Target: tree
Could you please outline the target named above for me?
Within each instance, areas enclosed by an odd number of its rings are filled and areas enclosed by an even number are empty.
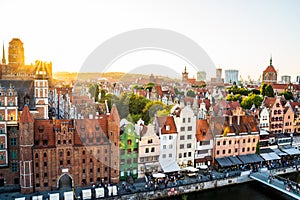
[[[149,90],[149,92],[151,92],[153,87],[155,86],[155,84],[151,82],[150,82],[146,84],[145,89]]]
[[[156,112],[164,109],[164,104],[162,102],[158,101],[149,101],[146,105],[143,110],[143,115],[142,119],[144,120],[145,124],[147,124],[151,121],[154,116],[155,113],[158,113]]]
[[[192,90],[188,90],[186,94],[188,97],[195,97],[196,95],[194,91]]]
[[[267,85],[266,88],[266,96],[270,97],[274,97],[274,91],[272,86],[271,85]]]
[[[242,96],[239,94],[234,95],[230,94],[228,94],[226,98],[227,101],[237,101],[241,102],[242,100]]]
[[[92,95],[90,96],[96,100],[94,101],[98,101],[99,90],[99,86],[96,84],[90,84],[89,87],[88,92]]]
[[[285,91],[281,93],[278,94],[280,95],[284,95],[285,99],[288,100],[293,100],[293,98],[294,100],[293,93],[289,91]]]
[[[246,97],[244,97],[241,103],[241,107],[245,109],[250,109],[254,103],[255,107],[257,107],[261,106],[263,99],[260,95],[252,94],[252,93],[250,94]]]

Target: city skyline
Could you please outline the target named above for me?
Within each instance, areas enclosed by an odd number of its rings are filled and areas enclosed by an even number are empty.
[[[118,34],[135,29],[152,27],[166,29],[178,32],[192,39],[205,50],[216,66],[225,69],[237,69],[244,80],[249,76],[256,81],[263,71],[269,64],[269,60],[272,54],[274,68],[279,71],[278,81],[282,75],[291,75],[294,82],[296,76],[300,74],[297,55],[299,51],[300,42],[296,36],[300,34],[300,29],[297,23],[299,6],[297,1],[289,1],[285,3],[278,1],[255,1],[249,2],[232,0],[225,3],[218,1],[189,1],[184,4],[178,1],[174,2],[170,5],[170,1],[156,2],[152,4],[147,1],[130,1],[125,3],[118,1],[102,2],[92,1],[85,3],[80,1],[70,2],[48,2],[42,4],[37,1],[19,1],[1,2],[2,16],[10,16],[10,20],[3,20],[3,30],[0,37],[3,41],[6,50],[10,40],[15,37],[20,38],[24,43],[26,64],[32,63],[37,59],[53,62],[53,71],[79,71],[82,65],[91,52],[105,41]],[[131,53],[116,61],[111,67],[114,71],[130,70],[140,66],[152,64],[167,66],[174,69],[180,74],[185,66],[190,67],[185,61],[173,55],[168,55],[164,52],[152,52],[140,51]],[[19,14],[11,15],[11,10]]]

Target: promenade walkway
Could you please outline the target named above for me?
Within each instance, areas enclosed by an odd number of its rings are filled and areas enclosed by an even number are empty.
[[[273,176],[271,175],[267,172],[257,172],[250,174],[250,178],[251,178],[264,184],[275,189],[292,197],[296,199],[300,199],[299,188],[297,184],[293,182],[278,176]]]

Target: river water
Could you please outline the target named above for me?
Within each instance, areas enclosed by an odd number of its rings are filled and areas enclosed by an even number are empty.
[[[223,200],[293,200],[293,198],[286,195],[268,187],[262,184],[255,181],[231,186],[228,186],[220,188],[208,190],[206,190],[199,192],[187,194],[187,200]],[[186,199],[182,196],[177,196],[179,197],[172,197],[166,199],[168,199],[185,200]],[[296,177],[297,177],[297,174],[292,174],[289,176]]]

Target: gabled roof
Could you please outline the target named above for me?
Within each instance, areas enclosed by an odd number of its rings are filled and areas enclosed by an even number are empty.
[[[20,117],[20,123],[33,123],[34,121],[34,120],[31,114],[30,113],[29,109],[27,105],[25,105],[23,109],[22,113]]]
[[[161,134],[172,134],[177,133],[177,129],[175,124],[173,116],[163,116],[158,118],[159,126],[161,129]]]
[[[196,129],[196,137],[197,141],[204,141],[211,140],[213,137],[211,131],[209,130],[209,126],[207,120],[197,120]]]
[[[109,116],[108,119],[110,121],[118,122],[119,124],[120,120],[120,119],[116,105],[114,105],[116,104],[112,105],[111,111]]]
[[[265,107],[269,108],[273,107],[274,103],[275,103],[276,99],[275,97],[267,97],[264,99],[264,103]]]
[[[272,66],[268,66],[264,71],[264,73],[271,72],[277,73],[274,67],[271,65]]]

